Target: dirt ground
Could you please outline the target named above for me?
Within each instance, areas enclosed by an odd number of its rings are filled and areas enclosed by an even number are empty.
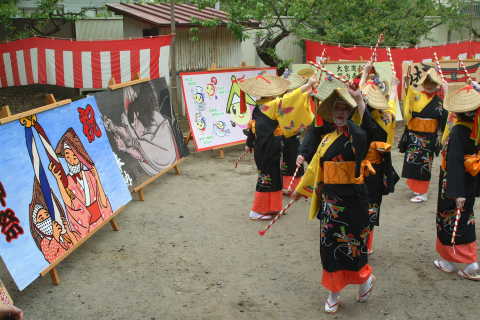
[[[435,211],[439,160],[436,161],[429,201],[425,204],[411,204],[404,180],[400,180],[395,194],[384,198],[380,228],[376,229],[375,252],[369,259],[378,281],[370,300],[365,304],[354,303],[357,287],[353,286],[341,292],[345,307],[336,315],[331,316],[323,314],[323,305],[327,292],[320,285],[321,266],[319,256],[319,222],[307,220],[307,201],[300,201],[262,238],[256,232],[268,223],[247,221],[256,179],[254,162],[242,162],[236,170],[231,163],[241,152],[241,147],[227,148],[225,160],[216,159],[213,152],[192,153],[180,166],[181,175],[167,174],[145,189],[146,202],[133,201],[117,219],[122,231],[114,232],[107,225],[58,266],[61,284],[53,287],[48,277],[40,278],[22,292],[17,292],[4,267],[0,272],[17,305],[25,311],[26,319],[186,319],[204,320],[227,319],[372,319],[479,319],[480,283],[459,279],[457,275],[441,273],[433,267],[435,235]],[[400,173],[402,155],[394,151],[394,165]]]

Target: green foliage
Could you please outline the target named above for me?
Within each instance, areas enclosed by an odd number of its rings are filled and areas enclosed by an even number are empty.
[[[45,36],[51,35],[60,30],[61,26],[66,23],[82,17],[82,14],[76,14],[64,13],[58,10],[58,6],[61,0],[37,0],[37,8],[32,12],[26,15],[25,15],[17,9],[15,0],[3,0],[0,6],[0,22],[8,40],[12,40],[40,35]],[[26,22],[26,26],[20,26],[14,23],[16,18],[21,17]]]
[[[472,1],[464,0],[441,1],[437,0],[224,0],[220,1],[222,10],[228,13],[231,21],[226,25],[238,39],[244,40],[250,36],[249,30],[257,30],[256,37],[256,46],[258,55],[266,64],[274,66],[285,65],[275,52],[277,43],[290,34],[294,34],[298,37],[356,45],[374,45],[379,34],[383,33],[385,37],[383,45],[392,46],[399,45],[414,46],[434,28],[441,24],[447,24],[453,29],[465,28],[470,20],[465,19],[465,9],[472,5]],[[191,0],[200,7],[213,7],[217,1],[213,0]],[[200,26],[214,26],[220,22],[194,21]],[[255,26],[251,21],[258,22]]]

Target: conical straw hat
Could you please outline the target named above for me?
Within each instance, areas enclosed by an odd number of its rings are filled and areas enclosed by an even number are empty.
[[[290,85],[288,88],[288,90],[293,90],[298,88],[307,82],[307,78],[305,78],[297,74],[293,73],[287,77],[288,82],[289,81],[290,81]]]
[[[342,100],[347,103],[347,105],[351,107],[352,111],[356,106],[357,108],[357,103],[349,93],[347,88],[335,88],[332,92],[325,100],[321,102],[317,109],[317,113],[325,120],[329,122],[333,122],[332,113],[335,104],[338,100]]]
[[[428,71],[423,74],[418,83],[418,85],[422,85],[427,78],[428,78],[435,83],[439,85],[443,84],[442,83],[442,80],[439,74],[434,68],[430,68]]]
[[[368,83],[364,85],[362,89],[362,93],[363,93],[367,100],[367,104],[371,107],[375,109],[381,110],[385,110],[389,109],[388,103],[382,91],[375,83],[371,82],[366,82]]]
[[[309,78],[315,74],[315,71],[311,68],[304,68],[297,71],[297,74],[303,77],[308,79]]]
[[[290,81],[280,77],[267,74],[263,74],[265,75],[260,75],[254,78],[249,78],[244,80],[239,83],[241,90],[252,96],[259,97],[271,97],[278,96],[282,94],[287,91],[290,85]]]
[[[316,98],[322,101],[326,99],[336,88],[346,88],[346,86],[343,82],[332,77],[332,78],[322,80],[317,88],[316,92],[312,94],[316,97]]]
[[[445,100],[444,108],[448,111],[458,113],[462,113],[466,112],[473,111],[480,107],[480,93],[471,86],[467,84],[467,86],[457,90],[452,93],[448,94]]]

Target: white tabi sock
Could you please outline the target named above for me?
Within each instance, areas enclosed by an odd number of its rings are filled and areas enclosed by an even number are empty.
[[[479,269],[479,265],[478,262],[475,262],[470,264],[465,267],[464,272],[469,273],[467,274],[472,274]]]

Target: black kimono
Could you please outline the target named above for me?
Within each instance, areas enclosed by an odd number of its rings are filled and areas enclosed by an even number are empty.
[[[247,146],[254,149],[254,159],[259,172],[256,187],[256,192],[270,192],[281,191],[282,187],[282,182],[280,166],[281,148],[282,135],[276,135],[276,130],[278,126],[278,122],[269,118],[256,106],[252,113],[252,119],[255,123],[255,128],[244,130],[244,132],[247,136]]]
[[[394,126],[390,122],[396,120],[392,117],[382,117],[383,112],[378,110],[371,110],[369,106],[363,115],[361,127],[366,131],[369,150],[366,159],[370,160],[376,172],[374,175],[370,175],[365,178],[365,182],[368,190],[369,208],[370,224],[372,231],[374,226],[379,226],[380,210],[383,196],[393,192],[395,184],[399,181],[399,177],[394,168],[393,168],[390,149],[384,150],[387,145],[387,141],[394,138],[389,139],[389,135],[394,135]],[[383,128],[380,122],[384,122]],[[393,131],[393,132],[386,132],[385,130]],[[377,151],[382,148],[384,151]]]
[[[360,284],[365,282],[373,271],[368,264],[367,246],[366,242],[369,232],[368,197],[366,185],[362,183],[357,184],[341,178],[338,182],[329,181],[325,176],[329,176],[335,180],[337,175],[341,176],[343,172],[335,171],[327,174],[327,168],[332,163],[340,165],[350,163],[355,163],[355,167],[349,167],[356,172],[347,172],[351,176],[360,176],[360,165],[366,153],[367,147],[366,133],[349,120],[349,136],[334,131],[325,135],[302,180],[295,191],[301,194],[312,197],[310,212],[310,219],[314,213],[320,221],[320,253],[323,269],[322,283],[329,291],[338,292],[349,284]]]
[[[425,107],[419,112],[411,111],[411,118],[408,123],[399,145],[400,152],[405,153],[402,173],[402,177],[415,180],[428,181],[431,179],[431,172],[434,154],[439,153],[439,145],[437,141],[437,133],[443,129],[441,125],[448,114],[443,109],[443,103],[441,98],[435,95]],[[436,122],[436,129],[433,125],[433,129],[425,131],[421,127],[414,125],[420,122],[415,120],[423,120],[423,122]],[[420,95],[424,95],[424,93],[417,93]]]
[[[300,145],[298,150],[299,154],[303,156],[306,162],[309,163],[313,157],[324,135],[334,130],[334,126],[324,120],[324,124],[321,126],[316,126],[314,123],[307,128],[301,144]]]
[[[456,123],[452,129],[447,142],[442,151],[442,155],[444,158],[441,169],[439,183],[439,187],[436,222],[437,228],[437,251],[442,257],[448,261],[462,263],[472,263],[477,261],[476,256],[476,236],[475,232],[474,207],[475,197],[479,196],[479,187],[480,185],[479,176],[473,176],[466,171],[464,163],[466,155],[472,155],[476,153],[478,149],[470,137],[471,130],[468,126],[468,123]],[[458,225],[455,239],[456,253],[453,253],[451,241],[456,215],[456,198],[467,198],[465,202]]]

